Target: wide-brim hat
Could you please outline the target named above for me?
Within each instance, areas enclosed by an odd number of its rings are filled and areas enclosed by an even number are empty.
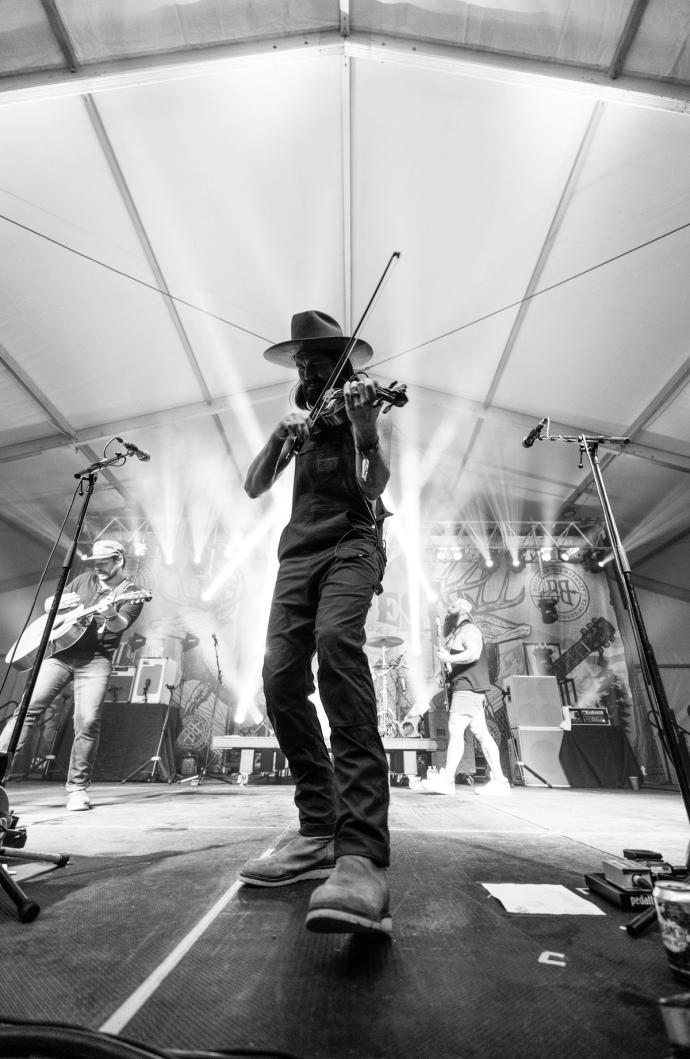
[[[84,557],[83,562],[89,562],[113,557],[125,557],[125,550],[123,545],[118,541],[107,539],[101,539],[94,542],[91,555]]]
[[[323,352],[336,357],[343,352],[350,340],[342,331],[337,321],[325,313],[315,310],[309,310],[293,315],[291,323],[291,339],[271,346],[263,354],[264,358],[273,363],[294,368],[294,358],[298,353],[311,352]],[[360,339],[356,339],[354,346],[349,355],[349,359],[355,369],[370,361],[373,355],[372,346]]]

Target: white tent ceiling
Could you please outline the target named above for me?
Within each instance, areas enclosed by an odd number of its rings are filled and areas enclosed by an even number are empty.
[[[190,521],[245,535],[273,499],[250,503],[241,487],[247,464],[286,407],[294,375],[263,360],[265,346],[288,337],[292,313],[318,307],[353,327],[394,249],[402,255],[361,333],[376,349],[372,375],[407,383],[410,405],[394,412],[395,461],[389,506],[428,523],[475,519],[540,520],[599,518],[600,508],[575,444],[541,443],[526,450],[520,438],[545,415],[553,433],[628,435],[628,449],[600,448],[610,501],[640,581],[689,598],[687,476],[690,469],[688,260],[690,256],[690,14],[685,0],[481,0],[247,2],[243,0],[0,0],[0,592],[34,583],[71,500],[75,473],[99,458],[112,435],[125,435],[153,455],[101,473],[88,511],[95,521],[144,517],[158,531]]]

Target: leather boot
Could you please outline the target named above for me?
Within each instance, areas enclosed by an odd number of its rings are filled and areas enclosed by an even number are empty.
[[[316,888],[310,900],[305,924],[309,930],[322,933],[392,933],[392,922],[389,911],[389,888],[385,869],[377,866],[369,858],[353,855],[345,855],[338,858],[334,872],[327,882]]]
[[[328,878],[334,870],[335,862],[333,836],[309,837],[298,833],[292,836],[281,847],[259,857],[248,860],[240,870],[239,879],[244,884],[268,887],[284,886],[304,880]]]

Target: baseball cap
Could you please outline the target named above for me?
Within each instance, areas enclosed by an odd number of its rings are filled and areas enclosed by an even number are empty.
[[[92,548],[92,555],[84,557],[83,561],[88,562],[113,557],[125,557],[125,550],[123,545],[115,540],[105,539],[94,541]]]

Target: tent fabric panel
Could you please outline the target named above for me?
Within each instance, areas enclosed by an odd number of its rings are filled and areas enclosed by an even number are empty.
[[[64,56],[52,31],[44,9],[39,0],[2,0],[0,20],[0,75],[5,75],[36,70],[65,69],[66,65]]]
[[[341,62],[336,57],[322,62],[226,71],[210,77],[159,84],[108,94],[99,101],[99,109],[137,209],[171,293],[187,302],[178,306],[211,394],[258,386],[286,375],[283,369],[270,368],[261,355],[268,346],[289,337],[292,313],[316,306],[343,320],[343,292],[339,266],[343,253],[342,133],[340,120]]]
[[[61,0],[61,12],[80,62],[87,64],[114,58],[127,58],[291,34],[317,32],[339,27],[339,6],[336,0],[263,0],[220,2],[216,0],[118,0],[91,0],[87,5],[81,0]]]
[[[369,326],[375,348],[382,347],[387,369],[411,380],[423,381],[426,372],[453,392],[480,400],[485,397],[517,311],[514,306],[524,295],[592,106],[578,97],[443,75],[439,72],[357,63],[354,80],[354,117],[353,246],[356,257],[366,253],[383,260],[388,247],[403,251],[390,286],[396,296],[381,299]],[[472,323],[496,312],[488,321]],[[396,359],[387,364],[388,350]]]
[[[623,68],[625,73],[687,84],[690,79],[690,14],[686,0],[648,0],[639,28],[632,43]]]
[[[569,0],[544,0],[537,4],[530,0],[482,0],[481,4],[454,0],[424,0],[403,4],[387,0],[352,0],[351,22],[353,29],[450,44],[469,48],[551,60],[606,69],[609,65],[632,3],[603,4],[595,0],[584,0],[574,4]]]

